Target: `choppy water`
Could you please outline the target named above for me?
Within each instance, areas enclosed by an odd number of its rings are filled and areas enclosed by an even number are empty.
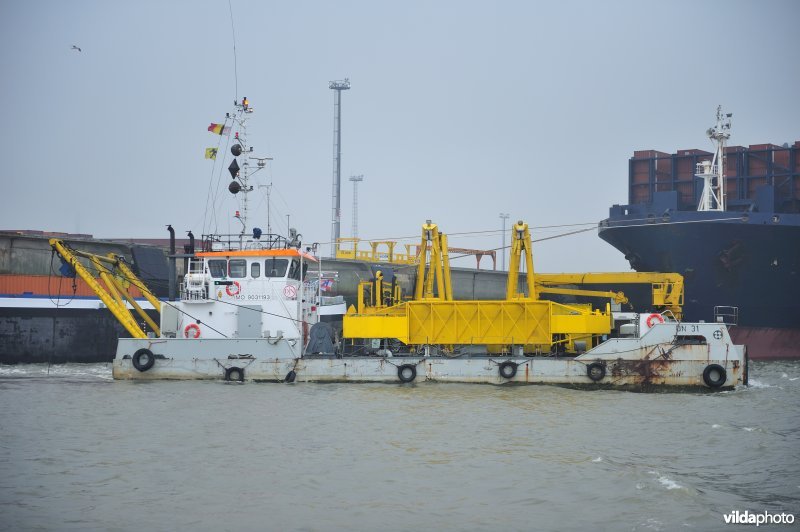
[[[735,510],[790,512],[800,519],[800,362],[752,363],[750,388],[730,392],[645,394],[613,391],[585,391],[543,386],[499,386],[447,384],[238,384],[218,382],[114,382],[106,365],[47,366],[0,366],[0,528],[10,530],[285,530],[725,530],[722,514]]]

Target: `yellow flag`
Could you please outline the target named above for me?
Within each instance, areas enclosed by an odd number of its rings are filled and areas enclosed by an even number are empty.
[[[211,148],[206,148],[205,153],[205,158],[208,159],[216,159],[216,157],[218,149],[213,147]]]

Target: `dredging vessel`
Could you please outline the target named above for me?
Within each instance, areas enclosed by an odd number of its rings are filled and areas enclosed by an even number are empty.
[[[685,279],[687,297],[684,308],[686,319],[711,321],[722,315],[731,326],[730,331],[736,342],[747,344],[752,359],[800,358],[800,143],[777,145],[726,146],[730,133],[731,115],[718,108],[716,125],[706,132],[716,148],[711,152],[693,149],[670,154],[649,150],[635,152],[629,163],[629,204],[611,206],[608,218],[599,223],[599,236],[623,253],[635,271],[679,272]]]
[[[222,379],[230,381],[316,382],[446,382],[544,384],[633,388],[673,387],[727,389],[747,382],[746,348],[733,343],[724,323],[690,323],[674,320],[670,312],[613,316],[608,305],[605,310],[592,309],[589,305],[565,305],[537,298],[528,226],[521,221],[515,225],[506,300],[489,301],[452,301],[446,239],[435,224],[427,222],[422,229],[425,258],[421,257],[414,298],[403,302],[398,286],[380,272],[361,286],[358,308],[351,306],[343,320],[343,339],[338,339],[330,325],[318,319],[319,306],[298,276],[313,258],[289,246],[260,249],[229,249],[199,253],[182,287],[181,302],[162,314],[160,337],[120,338],[112,368],[115,379]],[[518,269],[522,258],[527,266],[524,291],[518,291]]]
[[[683,288],[681,277],[658,277],[667,281],[653,284],[653,303],[663,310],[644,314],[612,312],[610,302],[599,308],[587,303],[561,303],[539,297],[542,293],[579,294],[624,300],[623,294],[553,287],[559,281],[571,282],[569,274],[534,274],[531,235],[527,224],[519,220],[512,228],[512,245],[504,299],[456,301],[453,296],[447,237],[430,219],[422,227],[413,295],[404,295],[400,283],[389,269],[376,269],[372,278],[359,284],[356,303],[346,310],[343,301],[321,297],[324,280],[315,246],[305,247],[296,231],[285,237],[247,228],[245,207],[241,233],[234,235],[204,235],[197,252],[170,258],[186,258],[187,266],[176,301],[158,300],[127,266],[115,257],[97,257],[70,249],[56,238],[50,242],[66,264],[90,285],[97,282],[82,262],[89,260],[109,289],[96,285],[98,295],[132,336],[119,339],[113,363],[114,379],[216,379],[228,381],[315,382],[460,382],[498,384],[549,384],[640,389],[677,388],[729,389],[747,382],[747,348],[732,341],[725,323],[684,322],[680,319]],[[235,158],[230,167],[232,193],[249,192],[247,165],[239,166]],[[156,324],[125,293],[128,284],[141,291],[160,315]],[[248,153],[246,135],[237,133],[233,157]],[[235,111],[234,122],[244,127],[243,114],[253,112],[244,100]],[[329,318],[341,318],[341,331],[331,325]],[[577,274],[590,283],[591,274]]]

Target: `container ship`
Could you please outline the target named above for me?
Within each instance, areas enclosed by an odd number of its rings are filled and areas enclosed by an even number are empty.
[[[732,325],[730,329],[735,342],[747,345],[750,357],[756,359],[800,359],[800,140],[791,145],[758,144],[747,147],[726,145],[730,135],[731,115],[717,109],[717,124],[706,132],[716,148],[713,152],[696,149],[680,150],[672,154],[651,150],[635,152],[629,162],[628,205],[612,205],[608,218],[599,223],[599,236],[623,253],[635,271],[679,272],[685,279],[684,319],[695,321],[723,321]]]

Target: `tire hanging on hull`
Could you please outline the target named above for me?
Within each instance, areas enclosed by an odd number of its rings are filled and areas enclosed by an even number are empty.
[[[155,363],[155,356],[149,349],[143,348],[135,352],[132,357],[132,364],[139,372],[144,372],[152,368]]]
[[[397,368],[397,372],[399,380],[404,383],[409,383],[415,380],[417,372],[415,366],[411,364],[403,364]]]
[[[500,376],[506,379],[512,379],[516,375],[518,364],[512,361],[505,361],[499,365],[499,372]]]
[[[231,381],[244,382],[244,369],[237,367],[231,367],[225,369],[225,381]]]
[[[710,364],[704,369],[702,377],[705,384],[711,388],[719,388],[726,382],[727,378],[726,370],[720,364]]]

